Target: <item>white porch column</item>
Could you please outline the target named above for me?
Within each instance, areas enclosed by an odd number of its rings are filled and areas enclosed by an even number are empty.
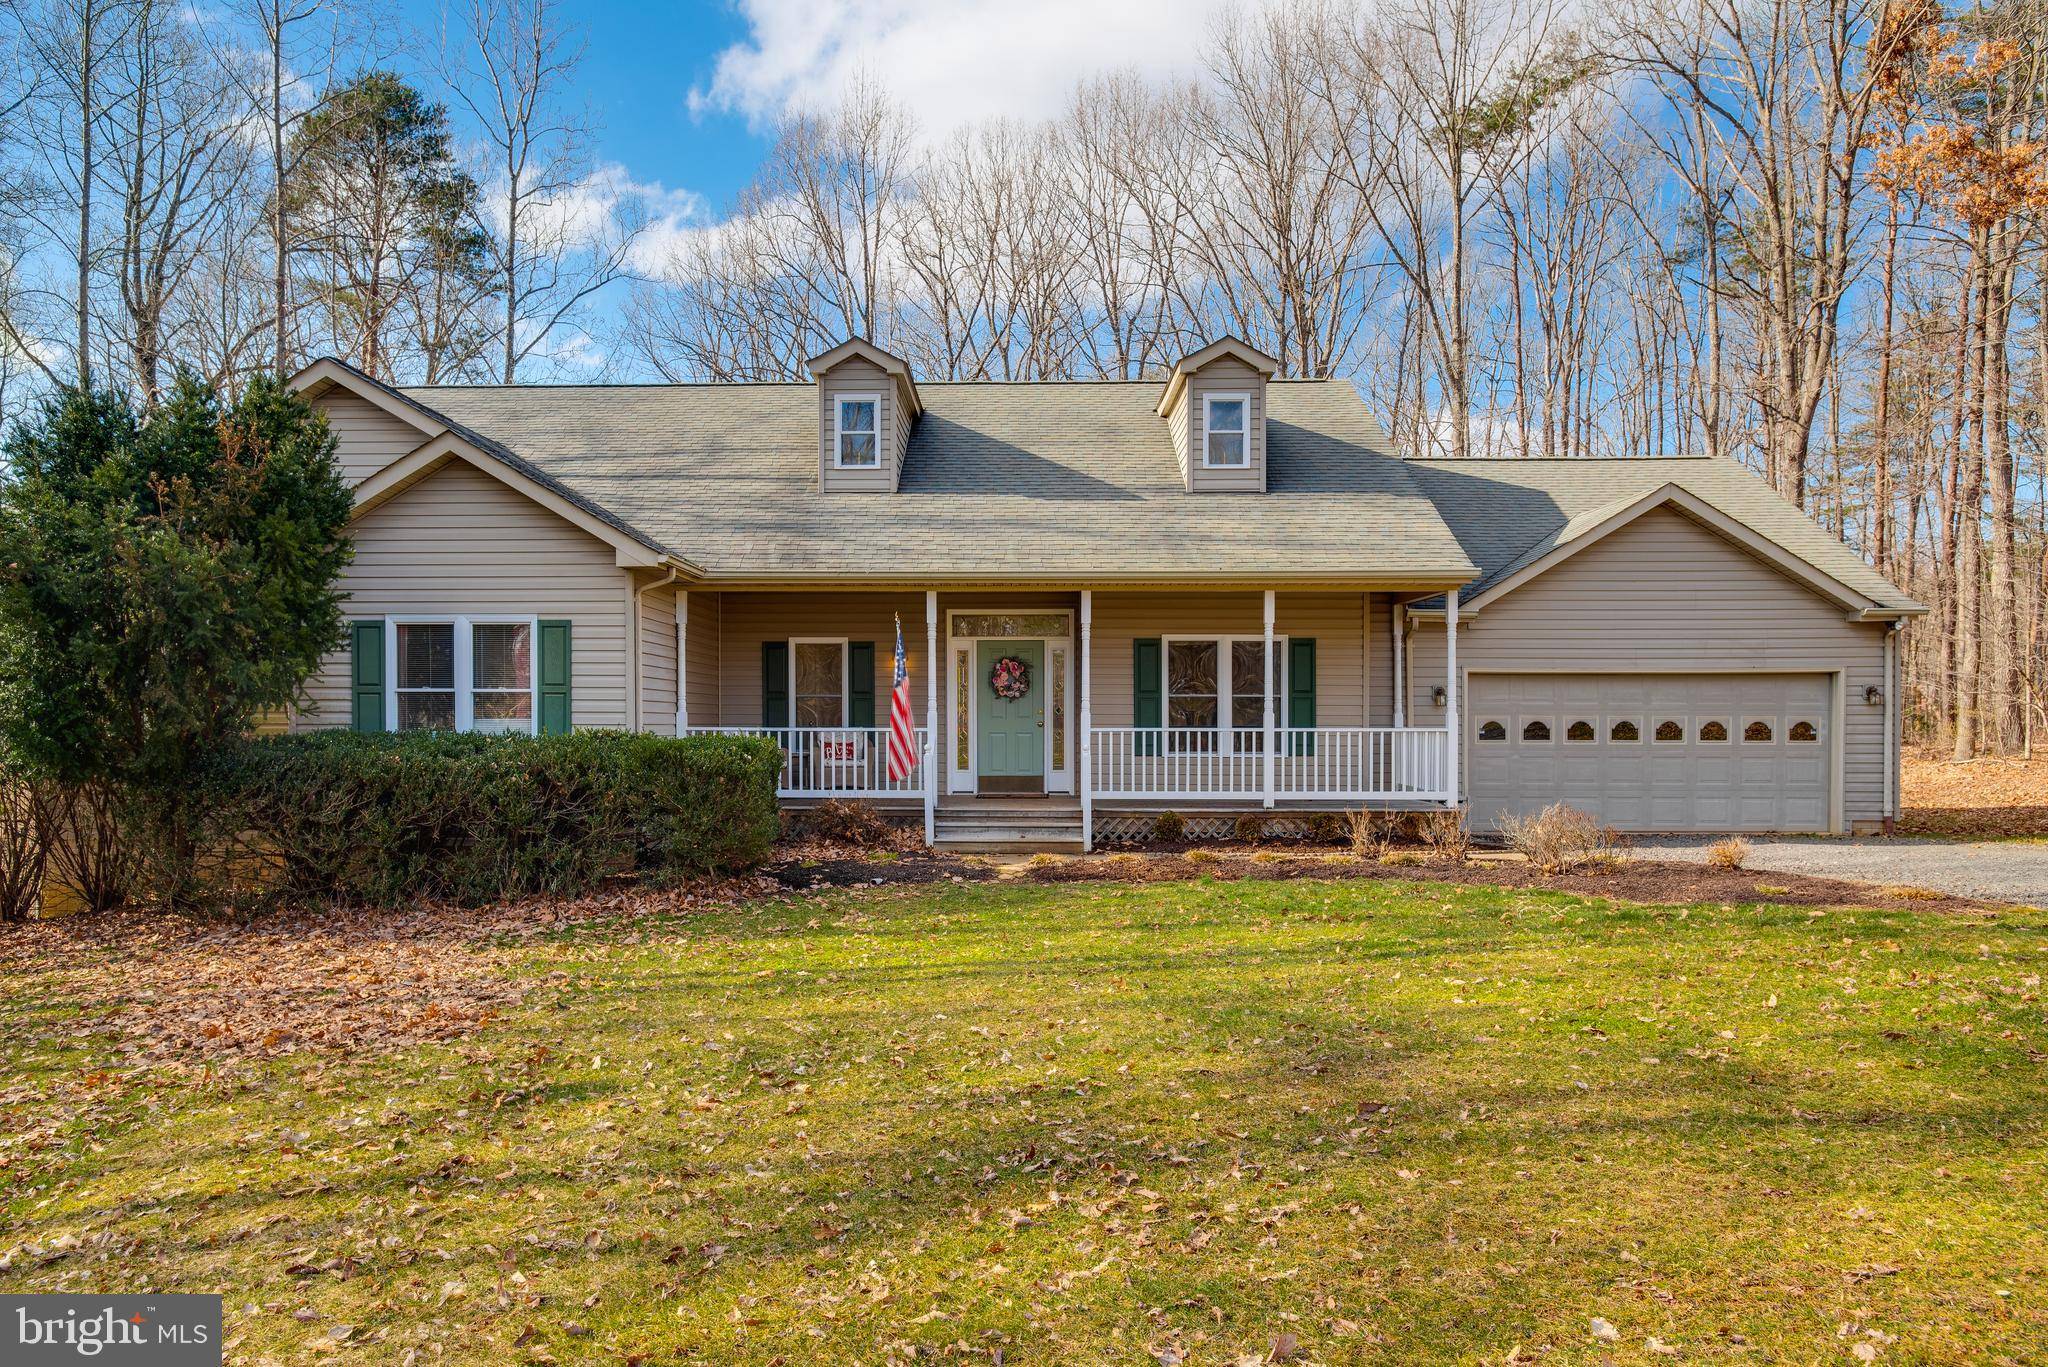
[[[1405,640],[1406,614],[1405,604],[1394,604],[1391,610],[1392,656],[1391,660],[1393,701],[1392,724],[1395,728],[1406,727],[1407,677],[1405,658]]]
[[[1459,591],[1454,588],[1446,596],[1446,679],[1447,775],[1448,805],[1454,809],[1459,805],[1461,780],[1460,769],[1460,696],[1461,690],[1457,659],[1459,599]]]
[[[677,652],[676,679],[677,696],[676,701],[675,732],[678,737],[686,734],[688,726],[687,691],[687,657],[689,592],[680,588],[676,591],[676,648]]]
[[[936,809],[938,791],[937,738],[939,724],[938,707],[938,612],[936,591],[927,591],[925,597],[927,634],[926,668],[927,678],[926,737],[923,756],[924,770],[924,829],[927,846],[935,841]]]
[[[1084,589],[1080,591],[1079,642],[1079,768],[1077,783],[1081,807],[1084,852],[1092,850],[1092,734],[1093,726],[1092,703],[1092,590]]]
[[[1276,677],[1275,646],[1275,620],[1276,592],[1268,588],[1263,595],[1264,678],[1263,697],[1263,805],[1268,808],[1275,806],[1275,681]],[[1230,662],[1221,660],[1218,669],[1227,670]]]

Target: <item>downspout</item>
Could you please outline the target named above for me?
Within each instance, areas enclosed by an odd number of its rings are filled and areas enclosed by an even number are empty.
[[[645,594],[675,583],[678,577],[678,570],[671,565],[666,572],[665,577],[635,590],[631,596],[632,620],[629,626],[629,638],[633,664],[629,671],[630,688],[628,730],[636,733],[643,730],[642,704],[644,661],[641,639],[641,611]],[[681,661],[679,652],[678,663],[678,679],[680,695],[680,671]]]
[[[1407,629],[1406,604],[1396,603],[1391,609],[1393,697],[1392,724],[1397,729],[1405,727],[1408,683],[1405,656],[1405,640]]]
[[[675,733],[679,738],[688,732],[686,657],[689,616],[689,592],[678,588],[676,595],[675,625],[677,662],[676,673],[676,702]]]
[[[1895,833],[1897,764],[1899,757],[1899,740],[1897,718],[1897,639],[1903,626],[1902,620],[1894,619],[1884,636],[1884,723],[1885,729],[1882,833],[1888,837]]]

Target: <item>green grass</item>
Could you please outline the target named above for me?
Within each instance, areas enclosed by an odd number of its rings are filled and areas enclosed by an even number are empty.
[[[458,1045],[270,1065],[203,1081],[164,1072],[122,1079],[5,1171],[5,1245],[81,1240],[62,1258],[15,1254],[0,1290],[161,1288],[226,1292],[234,1360],[737,1362],[964,1360],[1022,1362],[1234,1362],[1287,1334],[1318,1361],[1623,1361],[1857,1362],[2041,1361],[2048,1353],[2041,918],[1949,918],[1843,910],[1621,907],[1559,895],[1410,884],[1211,883],[1160,886],[960,887],[790,901],[670,923],[594,928],[510,951],[537,986],[525,1011]],[[109,1061],[107,1044],[77,1024],[94,1004],[54,997],[31,978],[0,1007],[10,1093],[0,1120],[20,1123]],[[309,1345],[350,1327],[331,1359]]]

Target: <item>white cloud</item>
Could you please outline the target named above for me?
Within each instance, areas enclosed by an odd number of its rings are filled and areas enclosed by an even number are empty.
[[[967,123],[991,117],[1043,118],[1063,110],[1078,80],[1106,71],[1132,69],[1147,79],[1162,80],[1194,71],[1213,16],[1228,8],[1228,0],[738,0],[751,35],[720,54],[711,83],[690,93],[692,109],[736,111],[763,121],[794,108],[828,105],[859,76],[875,78],[916,117],[923,135],[937,139]]]

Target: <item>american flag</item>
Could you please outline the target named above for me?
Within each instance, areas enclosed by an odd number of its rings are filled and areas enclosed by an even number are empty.
[[[893,681],[890,711],[890,729],[887,751],[887,772],[891,782],[900,782],[908,779],[916,764],[915,740],[905,651],[899,614],[895,622],[896,632]]]

